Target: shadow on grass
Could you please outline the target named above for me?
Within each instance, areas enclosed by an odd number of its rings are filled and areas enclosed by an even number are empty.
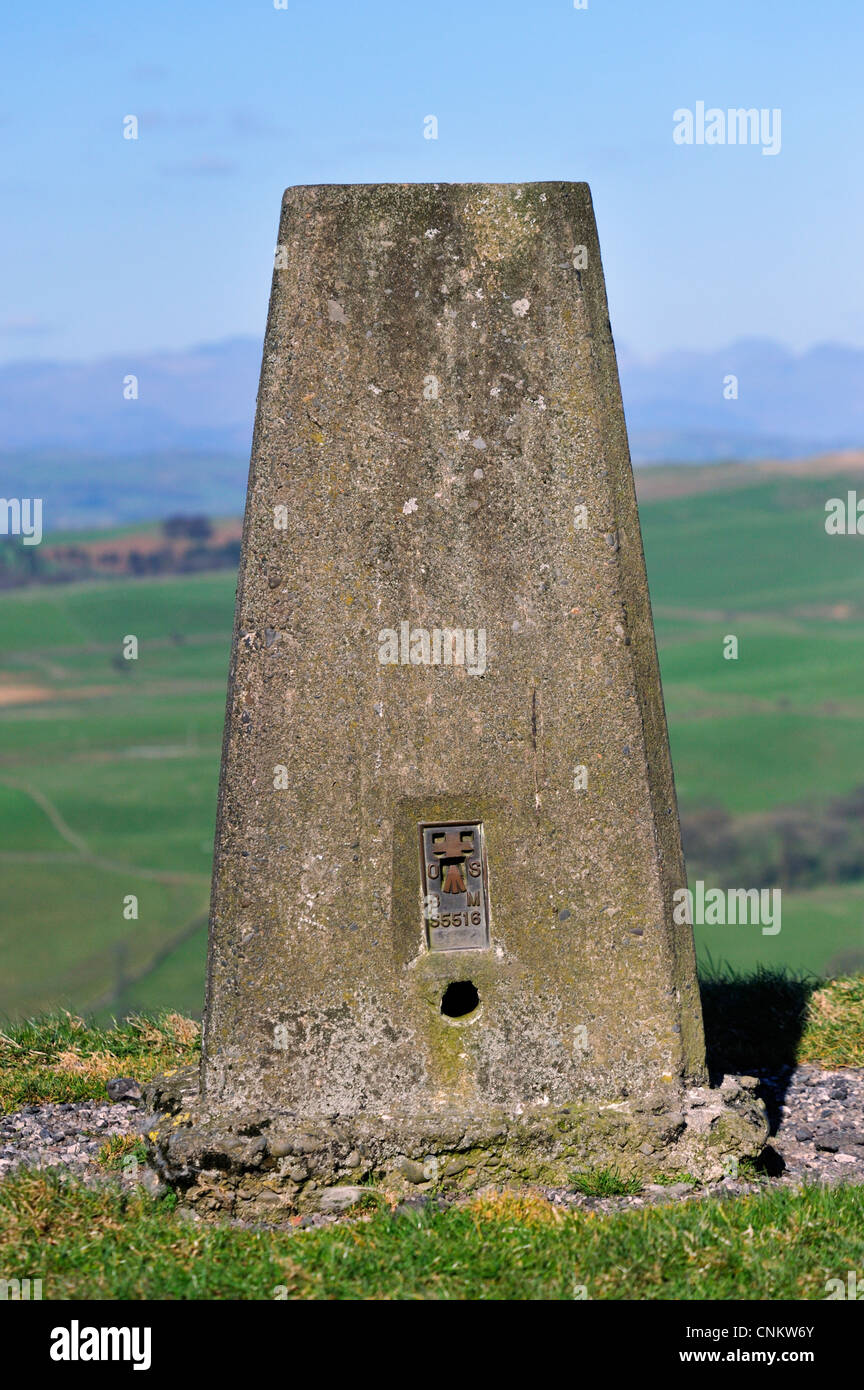
[[[744,975],[727,966],[717,966],[712,962],[699,973],[710,1084],[717,1085],[725,1073],[743,1073],[761,1077],[758,1093],[766,1104],[771,1136],[777,1132],[790,1076],[796,1065],[799,1046],[805,1028],[810,998],[821,982],[817,977],[761,967]],[[758,1167],[775,1176],[785,1167],[782,1159],[769,1143],[762,1155]]]
[[[744,975],[727,966],[716,966],[713,962],[699,972],[709,1073],[715,1085],[725,1073],[757,1073],[794,1067],[806,1022],[809,999],[821,982],[817,977],[761,967]]]

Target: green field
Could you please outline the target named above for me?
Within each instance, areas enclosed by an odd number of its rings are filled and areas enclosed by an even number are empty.
[[[177,1008],[195,1013],[201,1005],[212,843],[234,591],[233,576],[217,573],[185,578],[97,583],[16,591],[0,597],[0,674],[5,684],[20,683],[50,691],[52,698],[0,708],[0,858],[4,887],[0,938],[5,966],[0,991],[0,1011],[13,1014],[42,1009],[54,1002],[100,1014],[173,999]],[[122,642],[127,633],[139,637],[138,661],[121,660]],[[138,898],[138,920],[124,918],[124,902],[130,894]]]
[[[100,1015],[166,1007],[199,1014],[203,990],[207,901],[234,589],[233,575],[217,572],[195,576],[32,588],[0,594],[0,691],[27,686],[26,700],[0,706],[0,870],[2,878],[0,1013],[17,1016],[59,1005]],[[779,475],[754,483],[742,469],[742,485],[642,503],[641,514],[682,815],[710,801],[743,818],[794,805],[816,808],[864,782],[864,538],[825,535],[824,501],[856,485],[856,479]],[[699,954],[747,968],[760,962],[831,974],[864,966],[864,879],[784,892],[782,931],[769,937],[755,927],[696,927]],[[125,634],[139,637],[138,661],[120,657]],[[739,639],[738,661],[724,660],[723,641],[731,633]],[[124,918],[124,899],[138,897],[138,920]]]

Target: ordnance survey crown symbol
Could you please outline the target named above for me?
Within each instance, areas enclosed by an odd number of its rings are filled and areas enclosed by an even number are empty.
[[[483,949],[489,945],[487,873],[483,826],[479,823],[421,826],[422,877],[428,945],[430,950]]]

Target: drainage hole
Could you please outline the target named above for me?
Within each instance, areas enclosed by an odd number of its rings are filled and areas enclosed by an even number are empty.
[[[450,984],[445,991],[441,1003],[441,1012],[444,1016],[452,1018],[461,1018],[473,1012],[478,1006],[480,1001],[477,989],[471,981],[458,981]]]

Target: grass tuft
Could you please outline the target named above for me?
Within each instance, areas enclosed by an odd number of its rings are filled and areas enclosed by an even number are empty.
[[[819,1062],[828,1067],[851,1066],[864,1066],[864,974],[829,981],[813,991],[808,1002],[807,1018],[798,1056],[799,1061]]]
[[[97,1152],[96,1161],[100,1166],[109,1171],[122,1169],[130,1157],[142,1164],[147,1162],[148,1155],[146,1146],[142,1138],[136,1134],[110,1136]]]
[[[467,1205],[467,1210],[475,1219],[479,1227],[481,1223],[515,1222],[530,1226],[559,1224],[565,1213],[538,1193],[508,1189],[499,1193],[477,1197]]]
[[[599,1197],[638,1194],[642,1189],[641,1180],[634,1178],[625,1178],[615,1166],[607,1166],[576,1172],[571,1175],[571,1183],[574,1190],[588,1197]]]
[[[105,1082],[113,1076],[131,1073],[140,1083],[156,1074],[195,1062],[200,1049],[200,1030],[198,1024],[173,1012],[155,1017],[135,1016],[106,1030],[66,1011],[9,1026],[0,1036],[0,1113],[9,1113],[27,1105],[105,1098]]]

